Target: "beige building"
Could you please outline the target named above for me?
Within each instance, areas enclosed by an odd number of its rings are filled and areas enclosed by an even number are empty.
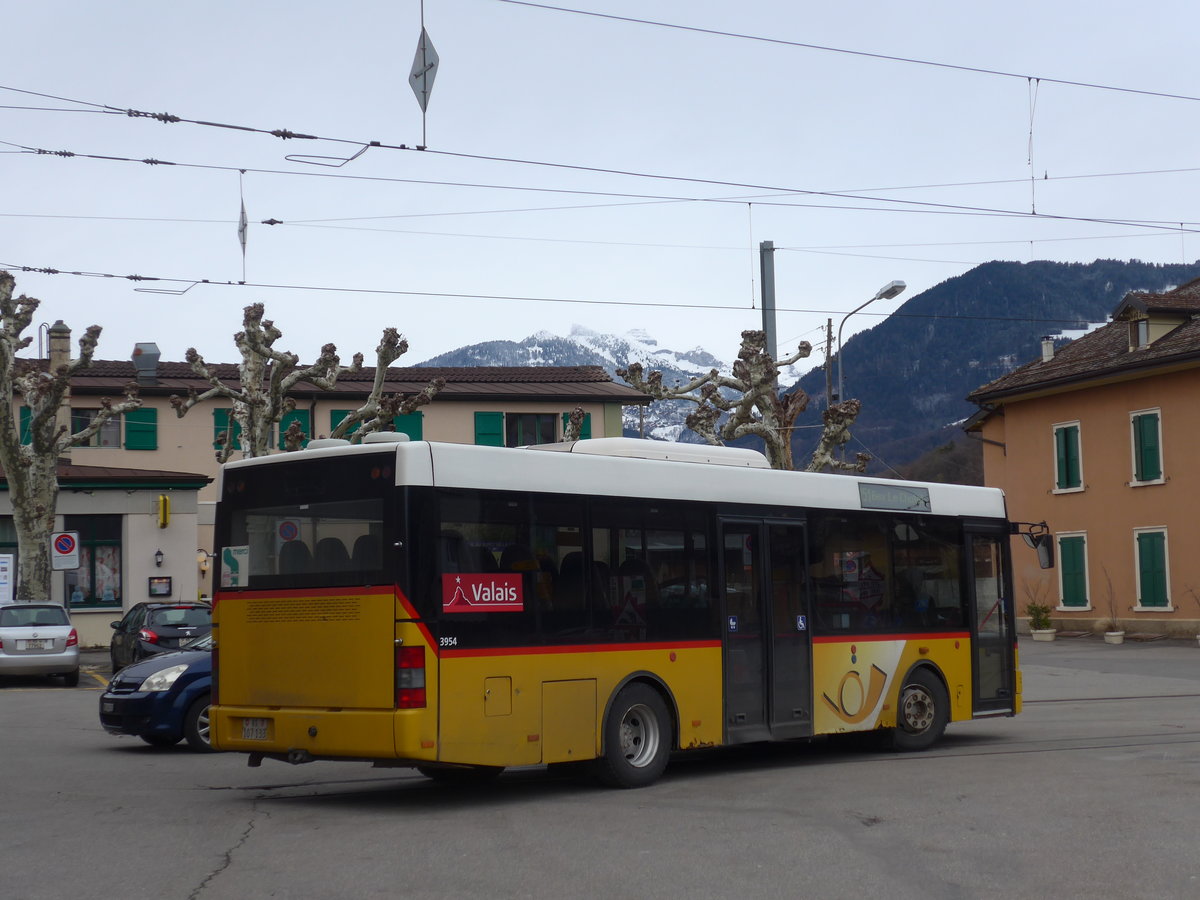
[[[64,479],[58,512],[64,527],[88,522],[78,516],[117,516],[100,523],[109,542],[96,558],[106,560],[104,575],[91,578],[77,594],[74,572],[54,572],[53,600],[69,602],[75,619],[87,622],[87,643],[108,643],[108,624],[137,601],[149,599],[149,577],[171,577],[171,597],[186,599],[211,595],[212,577],[208,561],[215,510],[218,442],[229,426],[231,402],[217,399],[194,406],[183,418],[176,415],[170,397],[202,392],[209,386],[183,362],[160,362],[154,344],[139,344],[131,361],[96,361],[72,379],[70,401],[73,431],[91,420],[103,397],[119,398],[127,384],[136,382],[143,407],[108,422],[86,447],[72,448],[69,468],[105,472],[112,488],[91,487],[83,494]],[[648,405],[649,398],[627,386],[613,382],[600,366],[562,367],[390,368],[385,393],[416,394],[437,376],[447,382],[434,401],[411,415],[397,417],[392,426],[414,439],[509,446],[561,441],[569,412],[579,406],[585,413],[582,438],[621,436],[623,407]],[[341,377],[332,392],[301,385],[291,393],[297,407],[282,420],[272,443],[281,452],[281,434],[295,420],[310,438],[323,437],[366,399],[375,376],[372,368]],[[168,528],[150,531],[140,516],[150,516],[161,494],[170,498],[173,514]],[[6,490],[0,498],[0,553],[16,550]],[[237,385],[237,365],[212,366],[226,384]],[[28,422],[28,409],[17,409],[22,422]],[[149,479],[134,485],[134,472]],[[157,550],[162,549],[162,565],[155,564]]]
[[[1018,539],[1013,554],[1017,610],[1034,601],[1051,606],[1055,627],[1071,630],[1112,630],[1114,621],[1124,631],[1192,635],[1200,633],[1200,556],[1196,552],[1200,473],[1193,459],[1200,441],[1200,279],[1163,294],[1130,293],[1116,309],[1110,323],[1055,351],[1052,341],[1044,341],[1043,357],[977,389],[968,397],[982,408],[967,428],[983,439],[985,483],[1005,489],[1010,520],[1048,523],[1056,561],[1053,569],[1040,569],[1034,554]]]

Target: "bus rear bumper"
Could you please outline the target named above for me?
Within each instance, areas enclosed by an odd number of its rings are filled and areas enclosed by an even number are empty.
[[[250,753],[258,759],[269,758],[297,764],[318,759],[412,760],[413,764],[436,759],[437,747],[433,728],[423,737],[425,719],[434,719],[430,710],[371,710],[283,709],[264,707],[214,706],[210,712],[213,746],[218,750]]]

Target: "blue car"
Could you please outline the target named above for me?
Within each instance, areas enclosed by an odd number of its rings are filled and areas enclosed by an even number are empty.
[[[160,654],[127,666],[114,673],[108,687],[100,696],[99,713],[101,725],[110,733],[136,735],[152,746],[165,747],[185,739],[191,749],[202,752],[212,751],[209,726],[212,680],[212,637],[207,635],[174,652]]]

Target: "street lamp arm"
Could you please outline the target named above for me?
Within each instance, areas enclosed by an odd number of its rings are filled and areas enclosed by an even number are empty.
[[[893,299],[906,289],[906,282],[898,280],[893,280],[883,287],[871,298],[844,316],[839,324],[837,339],[838,345],[838,402],[842,402],[844,398],[843,372],[842,361],[842,328],[847,320],[870,304],[880,299]]]

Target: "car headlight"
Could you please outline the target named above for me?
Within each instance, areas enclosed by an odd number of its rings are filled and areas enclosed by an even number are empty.
[[[139,687],[140,691],[155,692],[168,690],[174,683],[188,668],[188,664],[182,664],[160,670],[146,678]]]

